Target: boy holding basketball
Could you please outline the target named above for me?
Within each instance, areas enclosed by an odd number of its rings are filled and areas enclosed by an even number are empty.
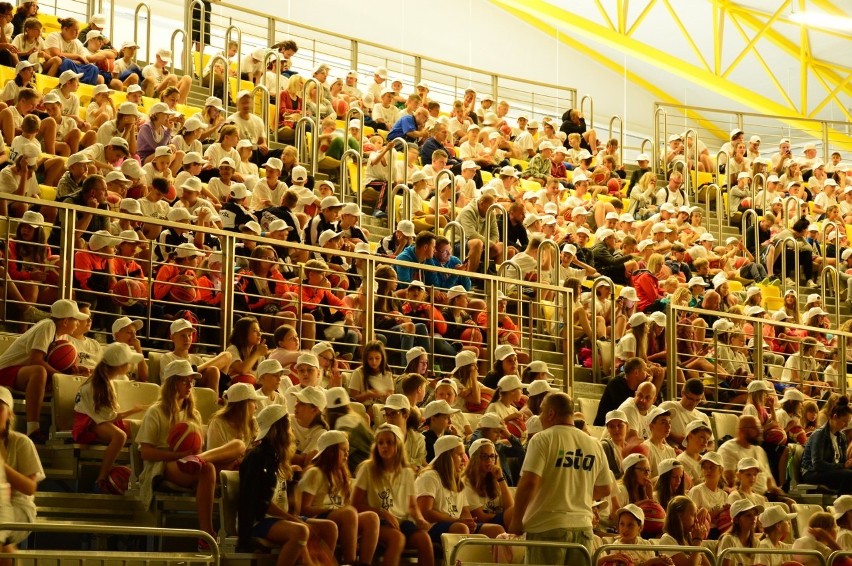
[[[40,430],[39,418],[48,381],[54,374],[67,369],[76,362],[76,356],[69,360],[68,366],[61,368],[54,367],[48,358],[48,352],[57,337],[71,333],[77,327],[77,322],[88,319],[88,315],[81,312],[75,302],[63,299],[55,302],[51,307],[50,317],[39,322],[16,339],[0,357],[0,385],[25,393],[27,425],[27,434],[36,444],[43,444],[47,439],[47,434]],[[75,368],[75,372],[84,375],[89,373],[86,368]]]

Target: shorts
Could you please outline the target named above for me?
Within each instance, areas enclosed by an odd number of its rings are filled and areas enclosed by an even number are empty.
[[[75,412],[74,422],[72,428],[72,438],[75,443],[84,444],[94,444],[100,442],[96,434],[93,429],[96,423],[87,415],[83,413]],[[116,420],[113,424],[127,435],[128,439],[130,436],[130,428],[124,420]]]
[[[15,385],[19,371],[25,366],[21,365],[19,366],[11,366],[6,368],[0,369],[0,385],[4,386],[11,389],[17,389]]]
[[[432,525],[432,526],[428,532],[430,538],[434,544],[441,544],[441,534],[449,533],[451,526],[456,523],[453,521],[440,521]],[[476,523],[476,527],[473,533],[478,533],[481,529],[483,523]]]
[[[526,563],[531,564],[546,564],[554,566],[564,564],[577,564],[589,562],[586,554],[576,550],[568,550],[564,548],[551,548],[530,546],[527,550]],[[527,533],[527,541],[548,541],[579,544],[585,547],[591,553],[593,539],[592,528],[583,528],[569,529],[565,528],[559,529],[554,529],[538,533]]]
[[[419,529],[414,522],[409,520],[404,521],[399,521],[399,529],[404,535],[407,539]],[[383,519],[380,519],[380,526],[391,526],[390,523]]]
[[[283,520],[283,519],[271,517],[267,517],[255,523],[252,529],[252,536],[256,538],[267,538],[269,532],[275,524]]]

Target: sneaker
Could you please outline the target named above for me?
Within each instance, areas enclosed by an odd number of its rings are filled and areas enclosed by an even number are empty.
[[[180,471],[189,475],[195,475],[199,473],[203,467],[205,463],[204,461],[196,456],[192,455],[178,460],[177,465]]]
[[[33,443],[38,445],[42,445],[46,443],[48,439],[48,435],[40,429],[38,429],[29,434],[28,437]]]
[[[387,217],[387,213],[383,211],[379,210],[375,210],[373,213],[373,217],[375,218],[379,218],[379,219]]]

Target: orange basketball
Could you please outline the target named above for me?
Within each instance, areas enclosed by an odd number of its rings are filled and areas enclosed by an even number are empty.
[[[721,511],[717,517],[716,524],[717,530],[721,533],[727,532],[730,528],[732,524],[732,520],[729,508],[726,508]]]
[[[516,437],[521,438],[526,431],[526,425],[524,421],[519,419],[515,419],[510,421],[506,423],[506,428],[512,435]]]
[[[174,201],[177,197],[177,193],[176,189],[174,185],[170,184],[169,186],[169,190],[165,197],[166,201],[170,202]]]
[[[644,511],[645,519],[642,529],[642,534],[643,538],[656,538],[662,535],[666,513],[660,504],[655,501],[650,499],[646,499],[636,504]]]
[[[203,440],[200,427],[194,423],[184,422],[179,422],[173,426],[168,435],[167,442],[170,449],[175,452],[182,452],[189,451],[195,454],[201,452]]]
[[[171,298],[177,302],[186,303],[191,303],[195,302],[197,296],[196,291],[193,287],[177,286],[172,286],[170,293]]]
[[[66,340],[56,340],[50,346],[47,353],[46,360],[49,365],[60,372],[64,372],[74,367],[77,361],[77,350],[71,343]]]
[[[764,432],[764,441],[768,444],[776,446],[781,446],[785,445],[787,440],[787,436],[784,430],[782,430],[779,426],[775,426],[770,428]]]
[[[114,466],[110,471],[107,477],[107,482],[111,491],[117,495],[124,495],[127,491],[130,483],[130,479],[132,472],[130,468],[126,466]]]
[[[607,188],[610,193],[616,193],[620,190],[621,186],[620,182],[616,178],[611,178],[607,183]]]
[[[118,281],[113,288],[113,299],[115,303],[121,306],[132,306],[141,300],[147,298],[148,292],[147,285],[142,281],[132,278],[125,278]]]
[[[796,443],[803,445],[807,442],[807,435],[803,427],[796,425],[790,428],[789,433],[790,437],[795,440]]]

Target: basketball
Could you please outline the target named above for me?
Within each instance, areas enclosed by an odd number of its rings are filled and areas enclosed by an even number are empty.
[[[655,501],[650,499],[646,499],[636,504],[644,511],[645,519],[642,529],[642,538],[657,538],[662,535],[666,513],[660,504]]]
[[[164,198],[164,200],[170,202],[174,201],[177,197],[177,191],[174,185],[170,183],[169,187],[169,191]]]
[[[732,523],[732,519],[730,513],[729,506],[721,511],[717,517],[716,523],[717,530],[721,533],[727,532],[727,530],[731,527]]]
[[[765,431],[764,432],[764,442],[771,445],[776,446],[781,446],[785,445],[787,440],[787,436],[785,432],[778,426],[774,426]]]
[[[255,386],[256,384],[256,378],[252,375],[239,375],[231,378],[229,383],[232,385],[238,383],[246,383]]]
[[[789,433],[790,437],[797,443],[803,445],[807,442],[807,435],[805,432],[804,428],[799,425],[796,425],[790,428]]]
[[[179,422],[173,426],[168,435],[167,442],[170,449],[175,452],[184,452],[189,451],[195,454],[199,453],[202,448],[202,437],[200,427],[192,423],[186,422]]]
[[[77,361],[77,352],[75,347],[69,342],[65,340],[56,340],[51,345],[48,350],[46,358],[47,363],[59,372],[64,372],[74,367]]]
[[[170,295],[173,300],[183,303],[193,303],[196,299],[196,291],[193,287],[173,286],[170,291]]]
[[[609,193],[616,193],[620,190],[621,186],[620,182],[616,178],[612,178],[607,182],[607,186]]]
[[[476,413],[481,413],[485,411],[490,403],[492,399],[492,395],[490,393],[482,392],[480,394],[480,401],[478,404],[471,401],[466,403],[466,408],[467,412]]]
[[[125,278],[118,281],[113,288],[113,299],[115,303],[121,306],[132,306],[141,300],[147,298],[147,285],[143,282],[137,279],[131,278]]]
[[[111,469],[107,477],[107,482],[112,492],[117,495],[124,495],[128,490],[132,473],[131,469],[126,466],[114,466]]]
[[[526,425],[524,421],[519,419],[515,419],[506,423],[506,427],[509,432],[514,436],[518,438],[522,438],[526,431]]]

